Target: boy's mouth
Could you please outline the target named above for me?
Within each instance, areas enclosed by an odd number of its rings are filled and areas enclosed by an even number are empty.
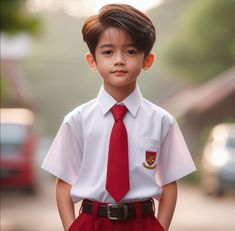
[[[125,70],[113,70],[115,71],[111,71],[111,73],[117,74],[121,74],[119,75],[124,74],[128,72]]]

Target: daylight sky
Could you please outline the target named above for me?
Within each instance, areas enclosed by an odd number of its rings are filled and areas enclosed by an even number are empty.
[[[145,11],[160,4],[164,1],[162,0],[118,0],[120,1],[114,0],[28,0],[27,3],[27,8],[31,11],[35,12],[46,11],[52,12],[60,10],[62,10],[69,15],[75,17],[86,17],[89,15],[97,13],[98,10],[104,5],[110,3],[124,3],[129,4],[139,9],[140,10]]]

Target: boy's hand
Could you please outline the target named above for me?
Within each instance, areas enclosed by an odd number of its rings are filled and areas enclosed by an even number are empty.
[[[166,231],[168,230],[173,216],[177,198],[177,181],[173,182],[164,186],[163,187],[163,192],[161,198],[159,202],[157,219],[160,222],[164,229]]]
[[[74,204],[70,196],[71,185],[65,182],[60,179],[57,179],[56,184],[56,193],[57,205],[61,219],[62,222],[64,227],[64,230],[67,231],[69,230],[69,228],[75,219]]]

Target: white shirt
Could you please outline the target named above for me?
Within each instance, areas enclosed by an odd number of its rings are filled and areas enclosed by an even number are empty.
[[[128,136],[129,169],[130,190],[121,201],[135,201],[142,200],[153,197],[159,199],[162,192],[161,186],[177,180],[194,171],[195,167],[180,130],[174,118],[166,111],[143,98],[138,87],[125,99],[121,102],[129,109],[123,120],[127,130]],[[76,108],[66,116],[43,163],[42,168],[71,185],[71,197],[74,202],[84,199],[96,200],[101,202],[114,203],[113,199],[105,189],[108,154],[109,139],[114,121],[110,108],[117,103],[114,98],[107,93],[102,87],[97,98]],[[153,152],[156,156],[154,163],[148,162],[147,152]]]

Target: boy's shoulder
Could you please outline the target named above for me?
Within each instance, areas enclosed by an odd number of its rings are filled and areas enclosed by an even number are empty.
[[[175,119],[169,112],[160,106],[150,101],[145,98],[143,98],[143,102],[142,104],[145,109],[150,113],[148,114],[153,114],[158,117],[164,120],[166,120],[170,122],[170,124],[171,122],[172,124]]]
[[[65,115],[65,120],[70,120],[72,118],[79,118],[81,117],[81,113],[91,110],[97,105],[97,98],[95,98],[76,107],[71,111]]]

